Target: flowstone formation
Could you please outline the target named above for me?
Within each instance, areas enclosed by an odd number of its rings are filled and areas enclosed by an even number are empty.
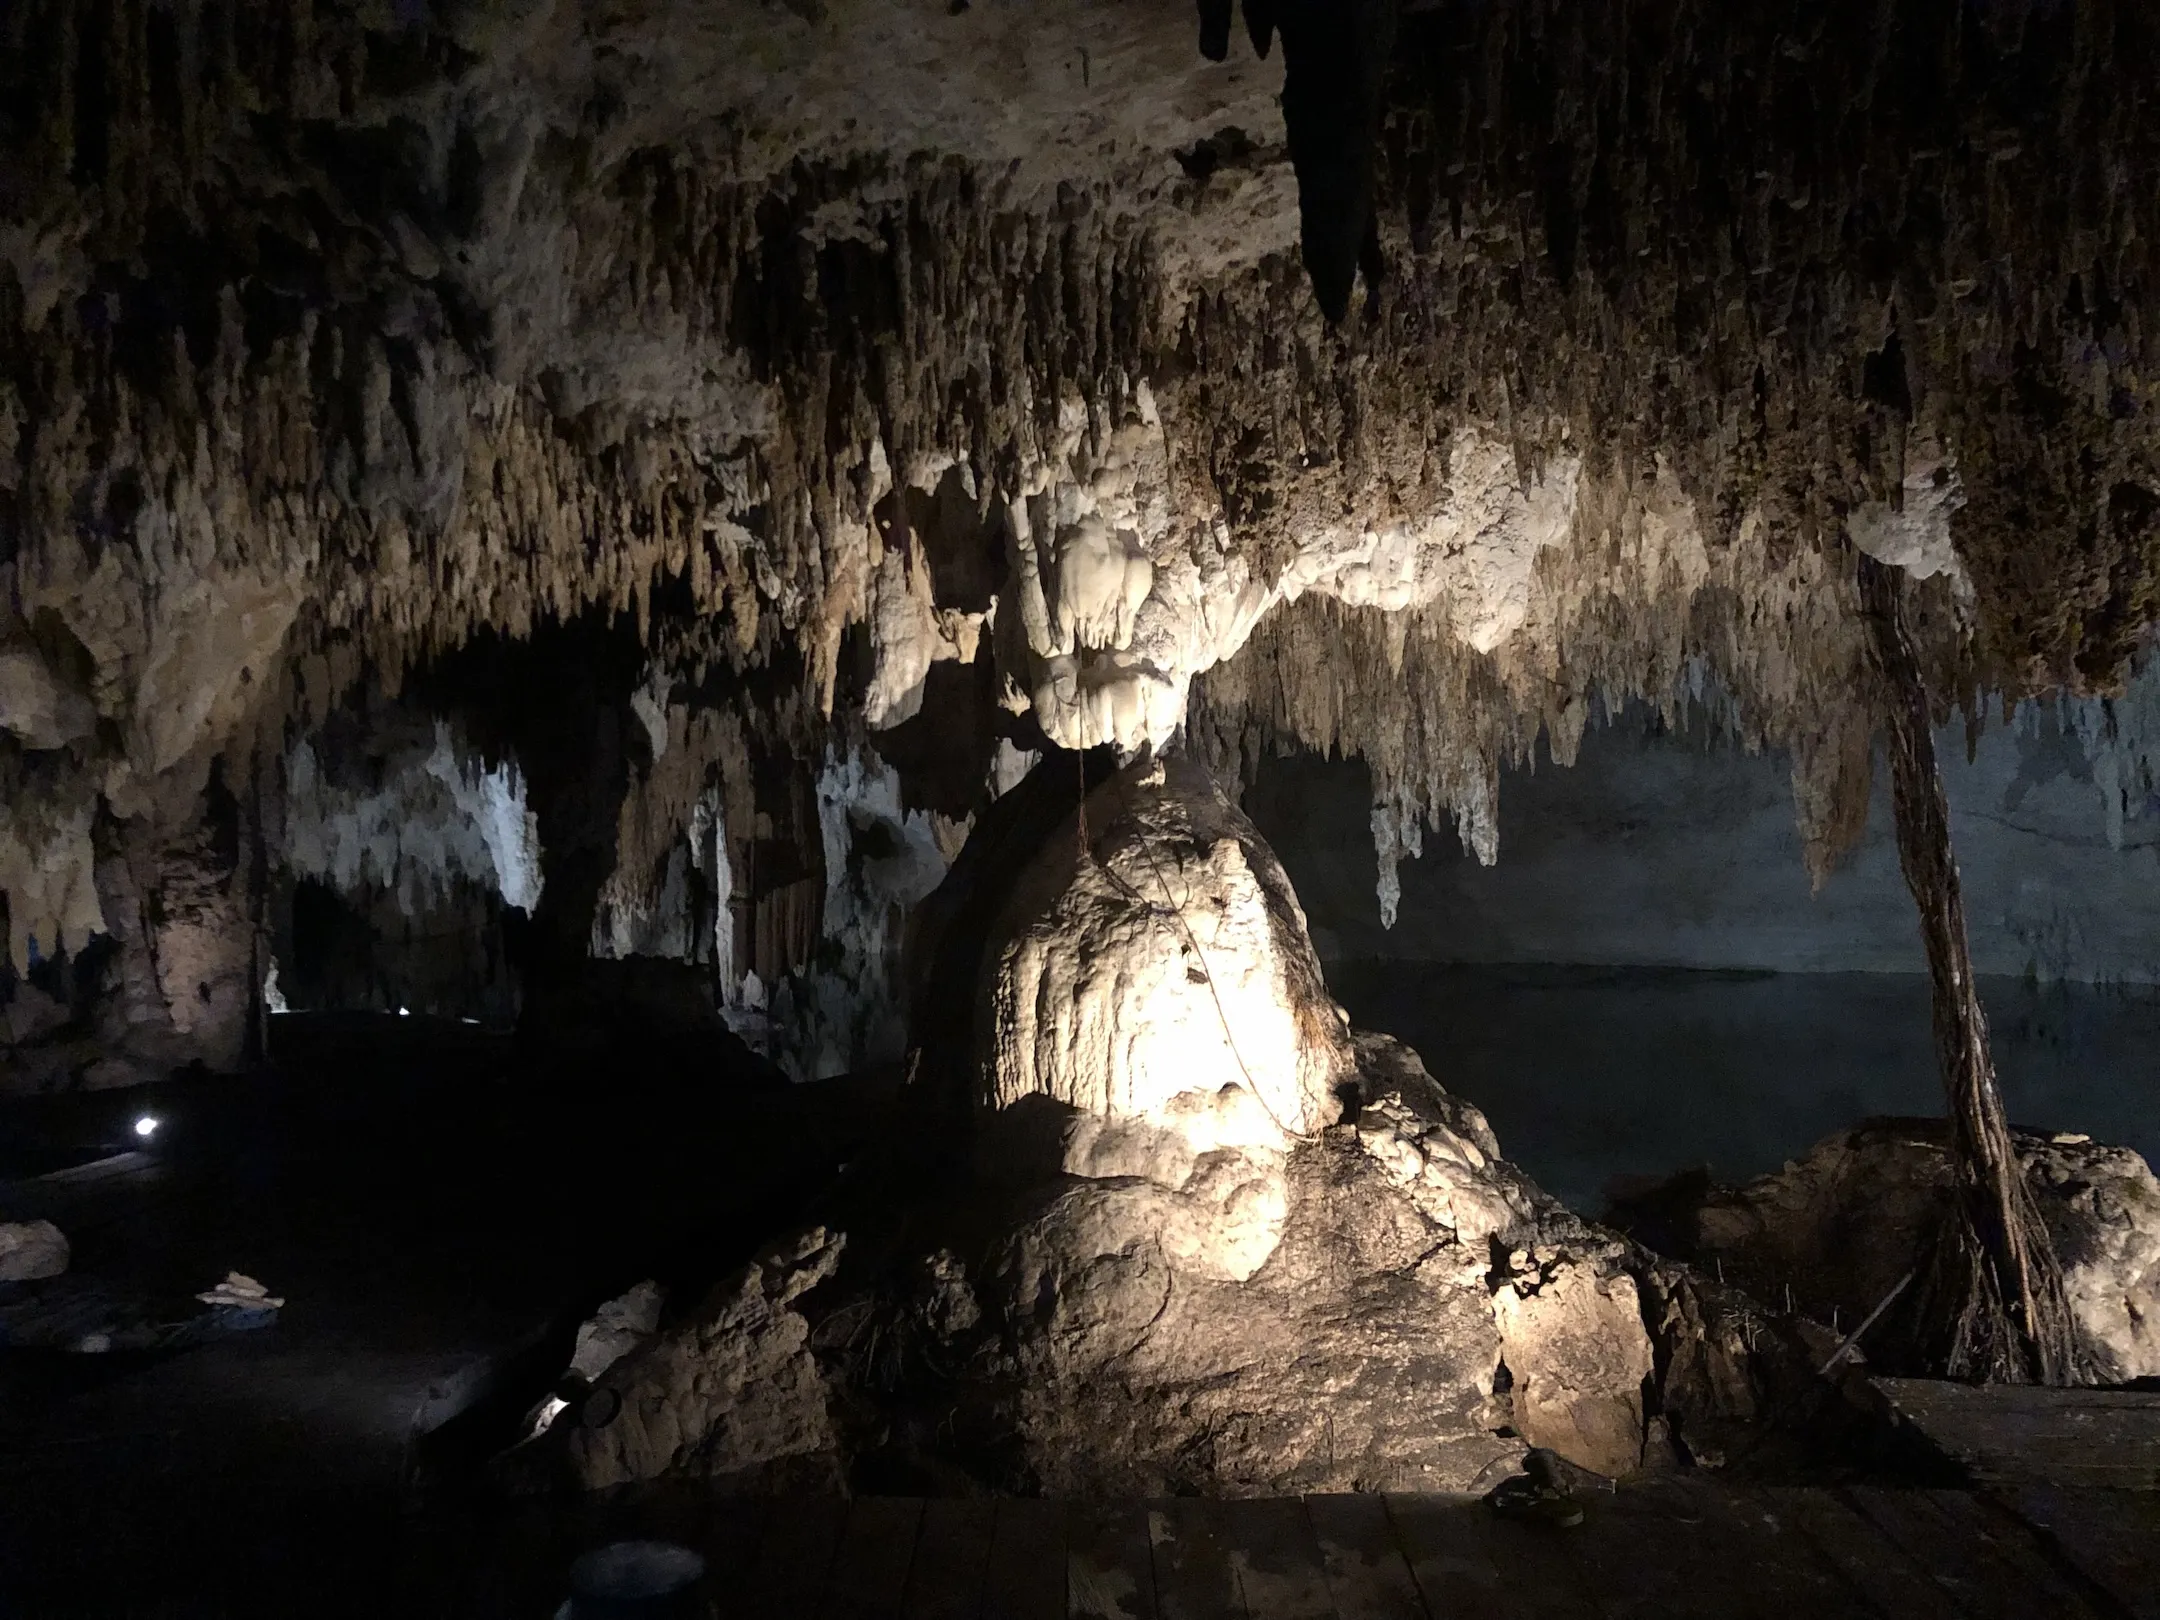
[[[1569,1214],[1508,1163],[1479,1111],[1449,1094],[1398,1041],[1354,1032],[1323,987],[1295,896],[1254,828],[1191,763],[1145,762],[1065,793],[1063,816],[1039,814],[1069,758],[1047,764],[1015,793],[1039,801],[995,830],[1023,846],[1022,876],[992,915],[945,907],[946,927],[975,937],[923,943],[943,973],[964,973],[974,1030],[957,1044],[921,1039],[908,1095],[924,1136],[827,1215],[830,1226],[781,1245],[605,1376],[602,1401],[558,1419],[559,1478],[593,1484],[691,1471],[743,1487],[812,1470],[912,1487],[1029,1489],[1067,1496],[1469,1488],[1509,1472],[1533,1444],[1614,1476],[1707,1456],[1767,1415],[1808,1348],[1741,1299]]]
[[[1194,747],[1224,767],[1294,743],[1366,757],[1383,875],[1437,823],[1497,853],[1496,764],[1536,745],[1567,760],[1594,699],[1703,704],[1749,745],[1788,748],[1810,861],[1825,870],[1864,807],[1870,722],[1851,585],[1855,547],[1915,574],[1930,687],[1944,699],[2114,685],[2160,600],[2151,366],[2160,135],[2142,114],[2160,24],[2132,0],[2043,7],[1890,0],[1639,8],[1614,0],[1361,8],[1340,32],[1286,7],[1268,60],[1189,7],[983,0],[376,6],[325,0],[236,9],[201,0],[24,0],[0,27],[0,881],[10,913],[5,1085],[42,1090],[244,1062],[273,1003],[398,1005],[493,1019],[576,1005],[660,962],[799,1075],[899,1059],[892,978],[909,917],[993,794],[1041,746]],[[440,817],[452,780],[429,764],[440,720],[462,783],[519,784],[541,845],[537,889]],[[440,845],[324,866],[323,822],[406,806]],[[575,692],[548,673],[575,649],[597,677]]]
[[[1197,764],[1136,764],[1095,787],[1042,844],[983,941],[975,1022],[975,1171],[997,1192],[959,1271],[972,1280],[973,1364],[960,1378],[992,1387],[1025,1469],[1051,1494],[1376,1488],[1464,1489],[1519,1457],[1524,1436],[1610,1474],[1643,1467],[1653,1354],[1628,1248],[1571,1216],[1506,1162],[1479,1111],[1448,1094],[1400,1042],[1355,1032],[1326,991],[1295,895],[1267,844]]]

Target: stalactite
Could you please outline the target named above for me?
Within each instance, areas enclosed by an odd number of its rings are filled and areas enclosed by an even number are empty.
[[[1262,622],[1245,650],[1197,684],[1192,733],[1226,770],[1247,769],[1264,750],[1292,746],[1363,757],[1372,771],[1381,858],[1416,852],[1414,828],[1452,818],[1465,847],[1488,861],[1497,856],[1503,815],[1495,800],[1500,766],[1531,762],[1541,733],[1555,762],[1568,763],[1592,702],[1612,713],[1627,698],[1648,698],[1676,721],[1691,707],[1749,751],[1775,746],[1794,753],[1797,817],[1811,870],[1828,871],[1864,824],[1868,774],[1853,757],[1868,737],[1864,651],[1849,589],[1814,550],[1775,557],[1759,522],[1727,546],[1714,545],[1669,471],[1633,480],[1619,471],[1583,474],[1568,538],[1537,552],[1514,629],[1483,653],[1467,642],[1448,604],[1395,612],[1307,596]],[[1950,580],[1924,587],[1933,609],[1923,643],[1932,669],[1961,670],[1967,623]]]
[[[924,614],[979,613],[1001,677],[1062,742],[1167,743],[1212,665],[1190,732],[1209,747],[1341,746],[1373,762],[1382,841],[1407,850],[1435,815],[1494,852],[1497,767],[1545,737],[1563,759],[1599,696],[1713,703],[1747,744],[1790,746],[1809,862],[1822,872],[1853,830],[1861,653],[1839,544],[1926,547],[1956,563],[1927,585],[1926,674],[1944,700],[2113,683],[2160,605],[2160,421],[2142,341],[2156,321],[2160,148],[2136,65],[2160,58],[2153,17],[2129,0],[2082,0],[2004,33],[1943,0],[1742,7],[1549,0],[1404,9],[1379,126],[1374,213],[1389,275],[1358,320],[1330,330],[1295,257],[1293,136],[1246,56],[1216,69],[1192,60],[1190,20],[1052,4],[1031,30],[1124,29],[1126,83],[1020,87],[1013,136],[972,102],[965,20],[900,18],[955,90],[921,107],[792,15],[741,18],[775,54],[770,81],[701,57],[708,80],[608,76],[655,53],[630,12],[408,18],[326,0],[244,16],[189,0],[27,0],[0,20],[0,100],[13,110],[0,263],[0,672],[41,698],[9,721],[6,850],[188,803],[220,756],[236,781],[368,680],[383,687],[487,630],[518,638],[591,611],[720,626],[672,676],[724,678],[849,723],[854,626],[918,638]],[[930,601],[886,557],[879,508],[952,472],[1010,560],[997,614]],[[807,140],[790,113],[841,82],[861,122]],[[1062,592],[1113,577],[1119,589],[1060,619]],[[21,911],[90,919],[22,882]]]

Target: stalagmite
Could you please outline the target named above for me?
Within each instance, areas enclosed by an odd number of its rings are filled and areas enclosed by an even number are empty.
[[[1929,704],[1897,571],[1862,553],[1858,578],[1874,659],[1882,682],[1900,863],[1918,908],[1933,988],[1935,1042],[1949,1113],[1957,1195],[1922,1273],[1908,1317],[1916,1343],[1951,1375],[1988,1381],[2060,1385],[2085,1381],[2089,1363],[2064,1292],[2062,1273],[2013,1144],[1993,1068],[1986,1019],[1972,971],[1959,875],[1951,842],[1947,802],[1935,754]]]

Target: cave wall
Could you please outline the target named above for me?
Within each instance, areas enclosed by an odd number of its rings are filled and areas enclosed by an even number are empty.
[[[1750,755],[1701,721],[1670,731],[1655,714],[1633,706],[1585,732],[1575,765],[1510,768],[1500,780],[1508,840],[1499,863],[1486,868],[1443,833],[1402,864],[1395,926],[1384,928],[1367,825],[1370,799],[1357,764],[1297,755],[1264,762],[1246,801],[1295,878],[1324,951],[1334,958],[1473,963],[1562,964],[1777,971],[1923,973],[1916,913],[1898,868],[1884,771],[1875,771],[1864,834],[1849,860],[1813,890],[1795,823],[1790,758],[1774,749]],[[2090,983],[2160,984],[2160,803],[2140,761],[2103,735],[2106,708],[2129,720],[2160,700],[2160,672],[2147,672],[2117,704],[2033,705],[1969,738],[1961,721],[1938,733],[1976,968],[1983,974]]]
[[[1383,928],[1367,786],[1358,763],[1302,754],[1265,761],[1244,801],[1297,884],[1334,991],[1361,1026],[1386,1030],[1419,1049],[1449,1086],[1482,1107],[1522,1165],[1574,1208],[1596,1209],[1616,1177],[1655,1177],[1706,1163],[1724,1180],[1766,1173],[1824,1136],[1871,1115],[1941,1112],[1928,983],[1914,909],[1899,869],[1879,770],[1864,835],[1850,859],[1813,893],[1795,820],[1790,760],[1773,750],[1750,755],[1701,720],[1669,730],[1655,713],[1633,705],[1585,732],[1574,767],[1506,770],[1499,785],[1508,842],[1491,868],[1443,833],[1401,864],[1395,926]],[[2160,683],[2149,670],[2118,701],[2033,705],[1969,738],[1961,721],[1938,732],[1976,965],[2001,1087],[2013,1118],[2032,1129],[2077,1131],[2160,1155],[2151,1053],[2160,1037],[2160,807],[2135,745]]]

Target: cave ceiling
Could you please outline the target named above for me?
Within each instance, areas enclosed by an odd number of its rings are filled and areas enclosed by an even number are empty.
[[[651,884],[721,760],[830,756],[836,738],[881,740],[946,845],[998,748],[1187,745],[1224,767],[1294,742],[1364,757],[1384,865],[1445,819],[1487,860],[1498,850],[1497,770],[1539,739],[1564,763],[1597,704],[1704,706],[1747,745],[1788,747],[1809,860],[1824,869],[1855,834],[1873,725],[1853,581],[1856,548],[1906,567],[1940,704],[2119,686],[2160,604],[2160,418],[2144,350],[2160,229],[2159,17],[2133,0],[1505,0],[1197,8],[1174,0],[677,0],[217,4],[210,0],[20,0],[0,15],[0,867],[17,964],[105,932],[202,825],[353,867],[308,829],[404,768],[463,809],[436,867],[538,892],[524,840],[637,851]],[[548,752],[503,694],[545,689],[552,713],[610,702],[625,715],[609,790],[534,804],[538,833],[479,805]],[[505,649],[573,624],[613,625],[634,643],[609,698],[556,690]],[[779,786],[729,774],[727,824],[814,822],[814,785]],[[643,925],[606,861],[582,884],[627,951]],[[326,741],[355,709],[400,717],[342,764]],[[303,752],[307,804],[283,803]]]

